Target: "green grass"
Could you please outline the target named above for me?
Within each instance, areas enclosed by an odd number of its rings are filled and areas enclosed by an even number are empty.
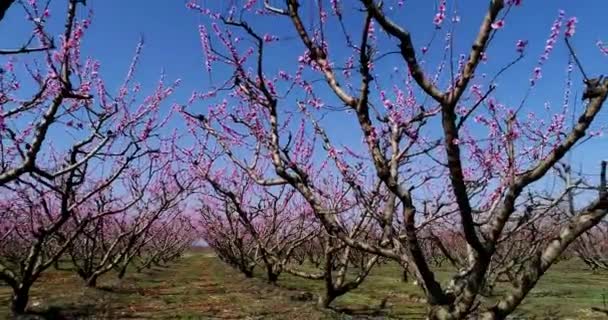
[[[335,311],[318,310],[314,301],[300,302],[289,297],[304,291],[319,293],[323,288],[323,281],[306,280],[285,274],[280,277],[277,287],[265,283],[261,272],[252,279],[247,279],[221,262],[207,251],[197,251],[191,253],[168,268],[157,268],[137,274],[132,272],[120,282],[111,274],[99,279],[99,289],[85,288],[81,280],[71,272],[52,270],[46,273],[33,288],[29,309],[52,319],[264,319],[358,319],[374,316],[397,319],[423,319],[425,310],[420,290],[411,283],[404,283],[399,280],[400,269],[391,263],[374,269],[368,279],[357,289],[335,301]],[[590,312],[591,307],[602,307],[602,294],[608,295],[608,276],[604,274],[594,274],[583,269],[581,265],[569,262],[558,265],[548,273],[531,293],[517,312],[521,319],[602,319],[600,314]],[[10,289],[0,285],[0,306],[8,306],[10,295]],[[0,318],[8,318],[8,307],[2,307],[0,311]],[[444,270],[437,275],[442,280],[447,279],[450,271]],[[378,310],[379,303],[387,297],[387,304],[384,309]]]

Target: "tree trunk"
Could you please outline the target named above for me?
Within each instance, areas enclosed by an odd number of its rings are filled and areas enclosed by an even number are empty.
[[[447,309],[449,307],[444,305],[445,306],[432,306],[428,312],[427,319],[432,320],[452,320],[457,319],[453,315],[449,313]],[[504,320],[505,317],[491,310],[483,312],[479,314],[469,314],[464,316],[458,319],[473,319],[484,320]]]
[[[479,319],[482,320],[499,320],[504,319],[496,314],[495,312],[485,312],[481,314]]]
[[[24,313],[26,309],[29,299],[29,294],[30,286],[25,284],[21,284],[17,289],[14,289],[11,302],[11,312],[15,315],[20,315]]]
[[[448,311],[446,308],[449,307],[444,305],[442,306],[431,306],[429,310],[428,309],[427,319],[432,320],[451,320],[455,319]]]
[[[328,291],[326,290],[324,294],[320,296],[319,295],[318,303],[318,307],[326,309],[327,307],[328,309],[330,305],[337,297],[337,295],[330,291]]]
[[[252,278],[253,276],[253,270],[249,269],[241,269],[242,273],[244,274],[246,278]]]
[[[4,1],[0,1],[0,21],[3,19],[7,11],[13,3],[16,0],[6,0]]]
[[[494,284],[488,283],[486,283],[481,287],[480,294],[485,297],[492,297],[494,294]]]
[[[98,275],[91,275],[86,281],[86,286],[91,288],[95,288],[97,284]]]
[[[276,285],[276,284],[278,280],[279,274],[273,271],[271,267],[267,268],[267,280],[269,284]]]
[[[126,273],[127,267],[125,266],[121,268],[117,276],[119,280],[120,279],[123,279]]]

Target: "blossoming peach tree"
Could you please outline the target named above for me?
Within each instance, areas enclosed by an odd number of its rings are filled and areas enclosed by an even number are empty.
[[[525,0],[487,0],[479,24],[470,42],[458,34],[466,32],[452,2],[441,0],[426,33],[399,19],[410,5],[405,1],[343,1],[253,0],[204,6],[194,0],[187,5],[201,16],[200,36],[205,62],[203,70],[213,75],[217,86],[208,91],[194,93],[182,114],[197,139],[206,140],[202,151],[215,150],[214,156],[228,161],[261,187],[270,188],[287,185],[298,192],[327,233],[352,248],[392,260],[411,271],[424,293],[430,319],[463,319],[473,315],[485,319],[504,319],[514,311],[560,256],[576,239],[600,222],[608,212],[608,200],[604,184],[566,219],[552,219],[565,192],[546,192],[541,183],[555,175],[558,166],[575,147],[600,133],[601,128],[592,126],[608,96],[608,81],[601,78],[589,79],[576,52],[576,19],[559,10],[538,59],[530,49],[533,39],[503,40]],[[448,249],[443,253],[459,267],[448,284],[439,282],[429,249],[451,239],[463,244],[458,257]],[[529,96],[543,94],[537,88],[552,63],[564,68],[559,102],[538,106]],[[332,191],[324,181],[338,175],[350,200],[364,210],[341,212],[331,205]],[[504,267],[507,261],[513,262],[502,282],[502,295],[490,300],[483,298],[490,278]],[[352,236],[359,223],[344,223],[344,213],[352,221],[365,221],[369,228],[365,237]],[[517,85],[500,81],[531,57],[533,67],[508,78]],[[562,64],[552,54],[557,45],[567,49],[568,59]],[[577,109],[572,90],[582,90],[583,106]],[[515,256],[510,248],[516,242],[522,245]],[[439,242],[431,240],[442,235],[451,235]],[[554,94],[546,94],[545,102],[555,99]],[[207,105],[204,114],[196,106]],[[596,44],[605,53],[603,43]]]
[[[3,59],[0,76],[0,279],[14,290],[10,309],[16,314],[23,313],[27,306],[30,289],[44,271],[56,263],[71,247],[76,239],[79,244],[84,231],[89,236],[91,230],[97,231],[92,237],[102,237],[101,230],[93,228],[114,215],[141,209],[142,223],[136,222],[138,235],[154,229],[148,224],[160,216],[159,210],[172,209],[182,196],[187,184],[171,169],[171,138],[159,134],[168,122],[160,109],[179,82],[166,84],[163,78],[150,95],[141,98],[141,86],[133,80],[143,43],[139,44],[131,66],[116,94],[110,93],[100,73],[101,63],[81,53],[81,45],[91,22],[91,15],[78,18],[77,11],[84,8],[84,1],[68,0],[63,32],[55,45],[46,28],[48,20],[52,18],[46,1],[16,1],[12,6],[24,8],[28,20],[34,25],[31,38],[22,49],[0,51]],[[0,7],[0,14],[4,14],[5,7]],[[126,221],[135,218],[132,214]]]

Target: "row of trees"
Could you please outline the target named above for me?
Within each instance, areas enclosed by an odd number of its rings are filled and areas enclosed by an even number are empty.
[[[255,268],[261,268],[269,284],[276,285],[280,275],[286,273],[309,280],[324,281],[325,289],[319,296],[318,306],[326,308],[337,298],[357,288],[366,278],[373,268],[390,262],[389,258],[350,246],[340,239],[330,234],[319,224],[310,208],[294,189],[284,185],[271,188],[259,186],[247,175],[234,168],[228,175],[201,174],[201,179],[209,182],[201,200],[201,210],[204,240],[217,253],[219,258],[248,277],[253,277]],[[555,199],[551,198],[551,202],[535,203],[542,196],[529,194],[526,211],[514,219],[509,236],[504,238],[505,243],[494,255],[484,279],[479,295],[482,299],[496,295],[496,287],[516,281],[518,275],[529,261],[536,257],[538,249],[548,244],[558,231],[555,226],[570,218],[572,205],[569,201],[570,189],[566,189]],[[420,227],[419,234],[422,253],[429,258],[429,265],[436,268],[456,270],[459,274],[449,284],[455,285],[454,281],[466,272],[470,254],[466,241],[462,235],[452,224],[436,222]],[[348,236],[364,241],[379,240],[383,232],[374,222],[373,214],[381,211],[378,205],[384,201],[392,201],[386,197],[364,209],[360,207],[347,187],[338,188],[335,184],[324,189],[332,191],[324,201],[332,204],[332,213],[336,215],[340,225],[349,227],[352,233]],[[579,237],[559,259],[579,259],[592,270],[605,269],[608,252],[605,248],[604,225],[600,224]],[[403,269],[403,281],[407,282],[410,274],[416,274],[410,264],[404,264]],[[423,212],[428,215],[439,209],[426,206]],[[364,218],[361,210],[370,210]]]
[[[430,319],[504,319],[518,307],[544,274],[568,252],[589,256],[584,250],[600,249],[593,239],[602,231],[593,231],[608,213],[604,171],[601,181],[577,181],[573,171],[562,177],[574,149],[600,132],[593,124],[608,96],[608,80],[587,78],[573,45],[577,20],[560,11],[552,26],[537,63],[517,75],[512,74],[529,55],[526,40],[504,44],[505,23],[515,16],[523,1],[488,0],[475,38],[464,47],[455,43],[461,17],[449,10],[448,1],[439,1],[429,44],[418,48],[416,34],[399,22],[404,1],[270,1],[266,0],[203,6],[193,0],[188,6],[206,19],[199,28],[207,71],[229,76],[210,92],[196,94],[182,112],[197,144],[188,155],[193,166],[207,182],[204,215],[207,240],[223,259],[249,275],[256,264],[264,267],[272,283],[281,271],[326,280],[326,294],[320,299],[322,305],[360,284],[379,259],[393,261],[413,275],[424,293]],[[559,44],[569,51],[559,103],[537,107],[530,99],[553,61],[552,52]],[[440,283],[436,266],[446,260],[456,267],[450,282]],[[301,273],[296,267],[307,255],[321,267],[318,273]],[[499,281],[504,291],[493,299],[483,299]],[[500,90],[497,84],[508,74],[517,81]],[[582,81],[582,108],[572,97]],[[347,268],[356,269],[356,279],[348,280]],[[208,105],[205,113],[192,110],[202,103]],[[522,89],[521,101],[514,98],[517,87]],[[292,30],[288,35],[276,34],[277,30]],[[552,92],[542,102],[556,98]]]
[[[269,190],[258,186],[247,176],[233,171],[228,179],[206,175],[204,179],[209,182],[209,189],[204,196],[202,212],[203,238],[217,253],[220,258],[240,271],[247,277],[252,277],[255,267],[260,265],[270,284],[276,285],[280,275],[285,272],[306,279],[324,281],[325,291],[319,298],[319,305],[326,308],[338,297],[358,287],[368,275],[371,270],[379,261],[380,257],[348,246],[343,242],[327,233],[316,220],[310,208],[294,189],[286,186],[279,186]],[[347,217],[362,209],[355,203],[349,203],[348,192],[339,194],[333,193],[337,198],[326,198],[327,203],[331,203],[336,213],[341,214],[344,225],[356,224],[351,231],[351,236],[362,239],[369,238],[372,230],[369,219],[355,221]]]
[[[0,51],[6,58],[0,68],[0,279],[13,289],[11,309],[16,314],[23,313],[27,306],[30,289],[44,271],[53,266],[60,267],[60,259],[72,260],[73,268],[88,286],[95,286],[98,277],[114,269],[122,277],[132,262],[140,269],[173,260],[188,248],[196,236],[188,217],[180,213],[184,210],[183,200],[192,192],[194,181],[175,164],[174,135],[167,135],[166,121],[170,115],[160,110],[179,83],[167,83],[163,76],[153,91],[145,95],[134,77],[143,43],[139,44],[132,62],[123,82],[115,93],[111,92],[100,72],[101,63],[80,53],[81,44],[91,23],[90,16],[79,20],[77,12],[85,10],[83,1],[71,0],[67,4],[63,33],[57,38],[47,32],[50,17],[48,1],[7,1],[2,2],[0,20],[8,8],[13,11],[24,10],[33,30],[31,38],[20,48]]]

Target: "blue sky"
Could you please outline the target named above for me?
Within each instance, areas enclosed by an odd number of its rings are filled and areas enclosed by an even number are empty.
[[[210,84],[210,78],[204,70],[197,25],[208,21],[186,8],[184,0],[88,0],[88,9],[94,10],[94,20],[84,44],[84,54],[93,56],[102,62],[102,72],[111,85],[120,83],[124,77],[139,37],[143,35],[145,39],[145,47],[137,78],[146,88],[155,84],[162,69],[166,74],[168,80],[182,78],[182,84],[172,101],[185,102],[193,90],[206,91]],[[549,1],[523,0],[523,5],[511,12],[503,30],[499,33],[493,48],[489,53],[492,59],[508,62],[514,55],[514,42],[519,39],[529,40],[528,56],[519,66],[500,80],[498,96],[511,104],[520,100],[527,85],[529,74],[542,51],[552,23],[559,9],[565,9],[567,17],[576,16],[580,20],[574,42],[588,74],[595,75],[608,72],[608,57],[601,56],[594,43],[601,39],[608,41],[608,30],[601,26],[608,8],[608,2],[601,0],[553,0]],[[546,100],[556,105],[561,105],[567,52],[561,43],[554,52],[550,63],[545,69],[543,78],[529,100],[530,108],[541,108]],[[427,41],[433,29],[434,0],[406,0],[404,8],[391,15],[412,32],[415,45],[420,48]],[[457,33],[457,53],[465,52],[478,28],[483,13],[487,7],[488,0],[460,0],[458,10],[462,20]],[[23,11],[18,7],[13,7],[0,24],[0,47],[5,48],[19,46],[29,31],[29,26],[23,23]],[[605,138],[600,138],[576,150],[575,157],[583,165],[586,172],[596,173],[599,160],[608,158]],[[288,40],[281,47],[271,51],[268,61],[269,68],[279,68],[282,55],[303,52],[302,44],[295,40]],[[252,21],[255,26],[263,30],[276,32],[281,37],[288,38],[294,35],[288,24],[272,18]],[[65,1],[54,0],[51,13],[53,30],[60,31],[63,21]],[[340,142],[352,143],[352,134],[340,123],[335,126],[334,133]],[[223,7],[242,1],[232,0],[199,0],[200,4],[215,7]],[[608,124],[608,106],[600,115],[598,123],[602,125]],[[579,75],[574,80],[574,90],[580,92],[582,86]],[[343,0],[344,5],[352,7],[359,6],[357,0]],[[312,0],[302,0],[304,12],[313,4]],[[222,79],[226,75],[214,74],[213,79]],[[87,16],[86,11],[80,10],[79,17]],[[353,19],[352,24],[360,25],[360,19]],[[328,31],[330,35],[339,31],[333,29]]]

